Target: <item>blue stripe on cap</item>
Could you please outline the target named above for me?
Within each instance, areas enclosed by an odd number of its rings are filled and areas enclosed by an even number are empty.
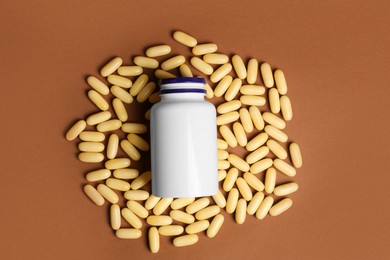
[[[160,94],[165,94],[182,93],[201,93],[205,94],[206,92],[206,90],[202,89],[186,88],[182,88],[184,89],[165,89],[160,91]]]
[[[204,85],[206,84],[206,80],[204,78],[196,77],[179,77],[177,78],[171,78],[163,79],[160,81],[160,85],[170,84],[183,83],[200,83]]]

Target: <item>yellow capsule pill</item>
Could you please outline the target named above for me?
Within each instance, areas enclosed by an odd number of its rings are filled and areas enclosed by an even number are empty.
[[[300,149],[297,143],[291,143],[289,147],[290,155],[292,162],[293,166],[297,168],[301,168],[303,163],[302,162],[302,157]]]
[[[253,124],[257,130],[263,130],[265,124],[263,118],[262,118],[260,110],[255,106],[251,106],[249,109],[250,116],[252,120]]]
[[[284,160],[285,159],[287,158],[287,153],[283,147],[280,144],[273,140],[268,140],[266,144],[270,151],[280,159]]]
[[[173,210],[179,209],[184,207],[190,204],[195,201],[195,198],[177,198],[179,199],[175,199],[171,204],[172,205],[170,205]]]
[[[167,60],[162,63],[161,64],[161,68],[166,71],[171,70],[178,67],[183,64],[185,63],[185,57],[182,55],[177,55],[179,56],[175,56]]]
[[[244,95],[240,97],[240,99],[241,103],[246,105],[253,106],[261,106],[265,105],[266,101],[265,98],[264,98],[260,96],[254,96]]]
[[[166,55],[170,53],[171,51],[171,47],[168,45],[156,45],[158,46],[153,46],[148,48],[145,53],[146,55],[147,56],[152,58]]]
[[[111,175],[111,171],[107,169],[102,169],[98,170],[92,171],[86,174],[86,177],[87,181],[92,182],[103,180],[104,180],[110,177]]]
[[[159,62],[156,60],[152,58],[141,56],[136,56],[133,61],[134,63],[135,64],[143,68],[154,69],[155,69],[159,66]]]
[[[264,146],[257,149],[248,155],[246,158],[247,163],[252,164],[253,164],[257,162],[262,159],[269,154],[269,148],[265,146]]]
[[[146,140],[145,140],[141,137],[135,134],[129,134],[127,137],[127,138],[134,146],[143,151],[148,151],[149,149],[149,145]]]
[[[192,48],[192,52],[194,55],[198,55],[198,56],[212,53],[216,52],[218,48],[216,44],[212,43],[204,43],[206,44],[201,44],[197,45]]]
[[[215,53],[211,53],[203,56],[203,60],[209,64],[224,64],[230,61],[228,56],[224,54]]]
[[[178,225],[169,225],[167,226],[163,226],[159,227],[158,231],[160,235],[167,236],[176,236],[182,234],[184,232],[184,228],[182,226]]]
[[[227,149],[228,147],[228,146],[227,142],[223,140],[218,138],[217,141],[217,145],[218,149]]]
[[[254,195],[252,199],[249,203],[247,207],[247,213],[250,215],[254,215],[258,209],[264,198],[264,193],[259,191]]]
[[[103,95],[107,95],[109,94],[109,90],[108,86],[97,78],[93,76],[89,76],[87,79],[87,81],[88,85],[92,87],[92,88],[98,92]]]
[[[250,167],[250,172],[254,174],[260,173],[261,172],[269,168],[273,165],[273,163],[272,159],[266,158],[267,159],[263,159],[257,162]]]
[[[293,193],[298,190],[298,184],[293,182],[291,182],[289,183],[283,184],[276,187],[275,187],[274,191],[273,191],[276,196],[285,196],[290,194]]]
[[[265,175],[265,191],[269,194],[271,194],[274,190],[276,182],[276,170],[273,168],[268,168]]]
[[[253,59],[250,59],[248,63],[247,76],[246,81],[247,79],[248,84],[253,84],[255,83],[257,79],[258,69],[258,63],[256,59],[252,58]]]
[[[242,84],[242,80],[238,78],[237,78],[233,80],[226,92],[224,97],[226,101],[230,101],[234,99],[239,92],[240,88]]]
[[[212,196],[212,197],[214,201],[218,206],[218,207],[223,208],[226,206],[226,200],[224,196],[220,190],[218,190],[218,193],[216,195]]]
[[[285,124],[284,120],[273,114],[269,112],[264,112],[262,116],[264,120],[264,121],[273,126],[279,129],[284,129],[286,126],[286,122]]]
[[[260,219],[264,219],[272,206],[274,199],[270,196],[266,196],[260,205],[257,211],[256,212],[256,218],[262,220]]]
[[[282,131],[275,127],[271,125],[267,125],[264,129],[264,130],[269,136],[278,141],[283,143],[288,141],[288,136]]]
[[[91,185],[87,184],[88,185],[85,185],[83,189],[85,193],[90,199],[90,200],[96,204],[96,205],[101,206],[104,204],[105,200],[101,194]]]
[[[227,75],[218,83],[214,90],[214,94],[216,97],[220,97],[225,94],[225,93],[229,87],[233,80],[233,78],[229,75]]]
[[[153,104],[158,103],[160,100],[159,92],[154,92],[156,93],[153,93],[149,96],[148,101]]]
[[[103,151],[105,147],[103,143],[93,142],[81,142],[80,144],[79,142],[78,148],[80,151],[87,152],[101,152]]]
[[[148,75],[144,74],[142,74],[136,79],[130,90],[131,97],[132,96],[136,96],[146,85],[149,79]]]
[[[253,174],[249,172],[245,172],[243,176],[243,177],[247,184],[255,190],[258,191],[263,191],[264,189],[264,185],[258,177],[257,177]]]
[[[241,177],[238,177],[236,181],[236,184],[240,193],[242,196],[246,201],[250,201],[252,199],[253,195],[251,190],[249,186],[245,180]]]
[[[114,158],[116,159],[111,159],[105,162],[105,167],[108,169],[112,170],[125,168],[129,166],[130,166],[131,163],[129,159],[127,158]]]
[[[164,70],[157,69],[154,73],[154,74],[157,79],[161,79],[176,78],[176,75],[173,74]]]
[[[139,152],[132,143],[131,143],[127,140],[122,140],[120,144],[121,147],[124,152],[133,160],[138,161],[141,157],[140,153]]]
[[[242,59],[239,55],[234,55],[232,58],[232,63],[235,71],[237,75],[240,79],[245,79],[247,77],[247,73],[245,65]]]
[[[78,155],[78,159],[83,162],[92,163],[102,162],[104,159],[104,155],[102,153],[92,152],[82,152]]]
[[[159,233],[156,227],[151,227],[149,230],[148,236],[149,244],[150,251],[153,253],[157,253],[159,251],[160,245],[159,237]]]
[[[271,112],[276,114],[280,112],[280,103],[279,94],[277,90],[278,89],[272,88],[269,91],[269,100]]]
[[[105,183],[106,185],[112,189],[122,191],[126,191],[130,190],[130,185],[127,181],[121,180],[114,178],[108,178]]]
[[[139,134],[146,133],[147,131],[147,126],[143,124],[137,123],[124,123],[122,126],[121,130],[126,133],[130,133]]]
[[[277,169],[284,174],[290,177],[294,177],[296,175],[296,171],[295,168],[290,165],[286,162],[280,159],[275,159],[273,163],[276,169]]]
[[[247,143],[246,148],[249,151],[253,151],[257,149],[263,145],[268,139],[268,135],[265,133],[260,133],[252,139]]]
[[[95,125],[108,120],[111,118],[111,113],[108,111],[103,111],[101,112],[100,112],[93,114],[88,117],[86,121],[88,125]]]
[[[135,178],[131,184],[131,186],[133,190],[137,190],[145,185],[149,182],[150,182],[151,178],[151,172],[149,171],[147,171],[139,175],[136,179]]]
[[[239,110],[240,118],[241,122],[245,131],[245,132],[249,133],[253,131],[253,123],[251,119],[251,117],[249,113],[248,109],[244,108],[242,108]]]
[[[94,142],[101,142],[105,140],[105,135],[102,133],[94,131],[84,131],[79,134],[79,138],[83,141]]]
[[[143,68],[139,66],[120,66],[117,71],[119,75],[124,76],[137,76],[142,74],[143,72]]]
[[[188,34],[181,31],[175,31],[173,34],[173,38],[178,42],[189,47],[193,47],[197,45],[197,41],[195,38]]]
[[[218,150],[218,160],[225,160],[227,159],[229,155],[227,151],[225,150]]]
[[[147,223],[152,226],[163,226],[172,224],[173,221],[171,217],[166,215],[160,215],[156,216],[154,215],[150,215],[146,220]]]
[[[229,63],[227,63],[221,66],[216,70],[213,73],[210,77],[210,80],[214,83],[218,82],[224,77],[229,74],[232,69],[232,65]]]
[[[123,103],[120,99],[116,98],[114,98],[112,102],[113,107],[118,119],[123,122],[127,121],[128,117],[128,115],[125,107]]]
[[[130,94],[129,92],[122,88],[118,86],[112,86],[110,89],[110,90],[112,94],[123,102],[129,104],[133,102],[133,98]]]
[[[240,101],[238,100],[234,100],[227,102],[223,103],[217,107],[217,112],[220,114],[225,114],[239,109],[241,106],[242,105]]]
[[[116,236],[121,239],[137,239],[141,237],[142,235],[142,234],[141,230],[137,229],[127,228],[122,228],[117,230],[116,231]]]
[[[197,57],[192,57],[190,61],[191,65],[196,69],[202,73],[206,75],[211,75],[213,73],[214,69],[208,64],[201,59]]]
[[[124,219],[132,226],[137,229],[140,229],[142,226],[142,222],[131,210],[127,208],[123,208],[121,211],[121,214]]]
[[[269,213],[272,216],[277,216],[281,214],[291,207],[293,203],[291,199],[290,198],[286,198],[282,200],[281,201],[274,205],[270,208]]]
[[[149,192],[148,192],[144,190],[129,190],[124,193],[124,197],[128,200],[147,200],[149,197]]]
[[[120,228],[121,224],[121,218],[120,207],[116,204],[112,204],[110,208],[110,223],[113,230],[118,230]]]
[[[243,147],[246,146],[247,142],[247,138],[243,127],[239,122],[235,122],[233,125],[233,131],[239,145]]]
[[[233,187],[237,179],[239,171],[235,168],[231,168],[228,172],[225,179],[224,184],[223,182],[223,187],[224,191],[229,192]]]
[[[245,172],[249,170],[250,167],[248,163],[240,157],[234,154],[229,154],[228,160],[231,165],[232,165],[241,171]]]
[[[157,197],[151,194],[149,198],[145,201],[145,208],[149,210],[153,209],[157,204],[161,198],[159,197]]]
[[[169,207],[173,200],[173,198],[162,198],[155,206],[153,209],[153,213],[156,215],[160,215]]]
[[[123,62],[121,58],[120,57],[116,57],[111,60],[105,65],[103,67],[100,72],[100,73],[103,77],[107,77],[109,75],[113,73],[121,66]]]
[[[273,87],[274,83],[274,80],[271,67],[270,66],[268,63],[262,63],[260,67],[260,71],[262,76],[263,82],[266,87],[269,88]]]
[[[242,85],[240,89],[240,93],[244,95],[251,95],[249,96],[258,95],[263,95],[265,92],[265,88],[263,86],[257,85]]]
[[[138,170],[134,169],[117,169],[113,171],[113,173],[114,177],[118,179],[122,179],[127,180],[137,178],[139,174]]]
[[[113,131],[119,129],[120,127],[121,129],[122,123],[120,120],[116,119],[112,119],[98,124],[97,126],[97,130],[100,132],[104,132]]]
[[[209,99],[214,97],[214,93],[212,89],[209,84],[206,84],[204,87],[206,91],[206,97],[209,98]]]
[[[213,206],[209,206],[199,211],[195,214],[195,218],[198,220],[205,220],[211,218],[220,213],[220,207],[217,205],[211,205]]]
[[[193,235],[186,235],[178,237],[177,236],[174,240],[173,238],[173,243],[175,247],[182,247],[192,245],[198,242],[199,237],[195,234],[191,234]]]
[[[224,221],[224,216],[220,214],[219,214],[214,217],[209,226],[209,227],[206,232],[207,237],[212,238],[216,236],[222,225]]]
[[[135,201],[128,201],[126,204],[127,208],[128,208],[136,215],[141,218],[147,218],[149,214],[148,210],[139,203]]]
[[[123,88],[130,88],[132,84],[132,81],[129,79],[122,76],[116,75],[110,75],[107,77],[107,81],[113,85],[115,85],[119,86]]]
[[[230,214],[231,214],[235,211],[237,204],[239,196],[239,193],[237,189],[236,188],[232,188],[228,195],[227,199],[226,208],[226,212]]]
[[[113,204],[114,204],[118,203],[119,199],[118,195],[111,189],[107,186],[103,184],[99,184],[97,187],[97,191],[108,201]]]
[[[178,210],[171,210],[169,214],[172,219],[179,222],[189,224],[193,223],[195,220],[194,216],[185,212]]]
[[[235,147],[237,146],[237,141],[232,131],[226,125],[222,125],[219,129],[221,135],[228,144],[229,146],[234,148]]]
[[[239,119],[239,113],[236,111],[232,111],[234,112],[230,112],[217,116],[217,125],[225,125],[235,121]]]
[[[190,68],[187,64],[184,64],[180,65],[180,73],[182,77],[193,77],[193,75]]]
[[[245,221],[246,217],[247,201],[244,199],[239,199],[237,204],[235,218],[237,224],[243,224]]]
[[[286,96],[282,96],[280,99],[280,103],[282,115],[285,121],[290,121],[292,119],[293,115],[291,103],[290,99]]]
[[[195,234],[201,232],[205,230],[209,227],[210,224],[208,220],[202,220],[195,222],[189,225],[185,228],[186,233],[191,234]]]
[[[193,214],[206,207],[210,204],[210,202],[209,198],[205,197],[203,198],[201,198],[188,205],[186,208],[186,212],[189,214]]]
[[[114,134],[111,134],[108,141],[106,154],[108,159],[114,159],[116,157],[118,149],[119,142],[119,138],[118,135]]]
[[[226,160],[218,160],[218,170],[225,170],[229,168],[230,167],[230,163]]]
[[[66,136],[65,136],[68,141],[71,141],[77,138],[83,131],[85,129],[87,125],[86,121],[83,120],[79,120],[67,131]]]
[[[278,92],[282,95],[288,94],[287,93],[287,86],[285,76],[283,72],[279,69],[277,69],[274,74],[275,81]]]
[[[139,93],[138,93],[137,97],[137,101],[140,103],[141,103],[145,102],[148,98],[154,91],[156,87],[156,83],[152,82],[150,82],[146,84],[144,88],[143,87]]]

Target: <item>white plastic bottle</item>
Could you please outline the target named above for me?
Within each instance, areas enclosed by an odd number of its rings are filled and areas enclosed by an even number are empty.
[[[161,80],[160,89],[161,101],[152,107],[150,120],[151,126],[151,151],[152,173],[152,194],[159,197],[198,197],[215,195],[218,190],[218,178],[216,111],[214,105],[204,100],[205,92],[205,78],[173,78]]]

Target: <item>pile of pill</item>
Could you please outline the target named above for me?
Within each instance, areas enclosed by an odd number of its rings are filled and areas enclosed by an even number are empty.
[[[147,49],[144,56],[136,56],[133,60],[134,65],[125,65],[120,57],[113,58],[101,69],[99,77],[89,76],[86,81],[91,88],[88,92],[88,97],[99,111],[77,122],[66,132],[66,139],[70,141],[80,138],[78,159],[83,162],[91,163],[100,168],[86,174],[85,194],[98,206],[103,206],[107,200],[110,205],[110,224],[119,239],[136,239],[142,236],[141,228],[147,226],[150,252],[157,253],[160,247],[160,236],[174,236],[173,245],[177,247],[189,246],[198,242],[198,233],[203,232],[210,238],[215,237],[223,224],[224,216],[220,210],[225,209],[227,213],[234,214],[235,221],[239,224],[244,223],[247,215],[253,215],[259,220],[264,219],[267,215],[276,216],[284,212],[292,206],[292,199],[284,197],[298,190],[297,182],[288,181],[276,186],[278,174],[290,178],[296,176],[296,168],[302,167],[302,159],[299,146],[295,142],[288,143],[288,137],[285,132],[286,122],[291,120],[293,116],[290,99],[287,95],[287,86],[284,74],[280,69],[272,70],[270,65],[251,58],[246,65],[239,55],[230,56],[217,52],[218,48],[214,43],[199,43],[195,38],[181,31],[173,32],[173,45],[180,44],[188,46],[192,53],[188,57],[173,53],[170,45],[161,45],[151,47]],[[128,122],[128,109],[133,102],[154,104],[160,101],[156,83],[157,79],[179,77],[201,76],[207,79],[206,96],[217,106],[217,125],[219,131],[218,146],[218,177],[220,184],[219,192],[215,196],[199,198],[159,198],[150,194],[151,171],[147,171],[140,174],[139,170],[131,167],[131,162],[139,161],[143,155],[149,151],[148,134],[148,126],[138,122]],[[235,154],[231,150],[239,145],[247,150],[244,158]],[[112,108],[110,113],[109,94],[114,97],[111,102]],[[150,109],[145,114],[145,118],[149,120]],[[122,149],[124,156],[118,156]]]

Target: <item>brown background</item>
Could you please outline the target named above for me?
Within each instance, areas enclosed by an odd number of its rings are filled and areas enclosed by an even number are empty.
[[[389,150],[389,115],[390,5],[384,1],[279,1],[174,1],[27,1],[2,1],[0,11],[0,87],[1,135],[2,141],[0,153],[1,170],[0,259],[131,259],[150,258],[175,259],[389,259],[390,255]],[[116,239],[108,224],[107,205],[101,208],[94,206],[83,194],[84,173],[92,167],[77,161],[75,143],[68,143],[64,138],[65,131],[71,122],[96,110],[86,97],[85,76],[96,72],[107,59],[119,54],[129,64],[131,55],[142,54],[145,46],[160,43],[174,44],[169,35],[174,29],[181,29],[194,35],[202,42],[212,41],[218,43],[222,53],[240,53],[244,58],[255,57],[285,71],[289,86],[289,95],[293,103],[294,119],[287,127],[290,138],[300,144],[304,158],[304,165],[295,179],[300,185],[300,191],[292,195],[294,206],[283,215],[261,221],[249,216],[243,226],[235,224],[232,217],[226,215],[226,222],[218,236],[214,240],[202,236],[198,244],[192,247],[177,249],[170,245],[169,239],[163,239],[160,253],[153,256],[147,249],[145,236],[140,240],[126,241]],[[136,109],[132,115],[133,120],[144,117]],[[187,48],[175,46],[179,53]]]

